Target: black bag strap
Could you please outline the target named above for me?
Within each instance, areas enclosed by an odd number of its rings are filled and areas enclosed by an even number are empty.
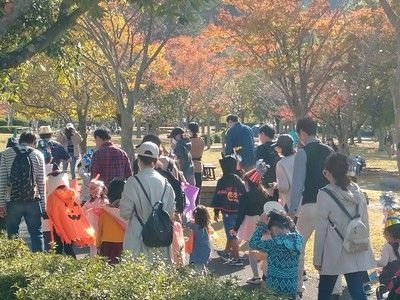
[[[356,213],[354,217],[352,217],[342,203],[331,190],[325,187],[321,189],[321,190],[327,193],[335,202],[341,209],[346,215],[350,220],[352,220],[360,217],[359,210],[359,204],[356,204]]]
[[[134,176],[135,180],[136,179],[140,186],[142,190],[149,202],[153,210],[154,207],[158,202],[153,206],[151,202],[150,198],[148,195],[148,194],[144,188],[143,184],[142,183],[137,176]],[[144,226],[144,222],[143,221],[139,216],[137,212],[136,206],[134,206],[134,211],[138,220],[142,227]],[[165,179],[164,189],[160,200],[161,204],[163,203],[162,201],[164,197],[166,191],[167,183],[167,179]]]
[[[324,187],[321,190],[327,193],[335,202],[341,209],[346,215],[350,220],[352,220],[358,217],[359,217],[359,206],[357,203],[356,208],[356,215],[353,217],[351,217],[350,213],[349,213],[341,202],[336,196],[330,189]],[[332,227],[341,239],[343,241],[344,241],[344,237],[343,236],[339,231],[336,226],[330,219],[328,216],[328,221]]]

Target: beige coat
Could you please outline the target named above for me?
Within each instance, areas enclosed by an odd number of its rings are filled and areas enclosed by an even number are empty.
[[[78,158],[81,157],[81,149],[80,145],[83,140],[79,132],[75,131],[74,135],[71,138],[74,148],[74,156]],[[63,145],[64,148],[67,152],[68,148],[68,141],[66,136],[64,132],[61,132],[57,139],[58,142]]]
[[[151,260],[156,256],[160,256],[168,261],[171,261],[171,251],[170,247],[166,248],[149,248],[143,243],[141,233],[142,227],[137,218],[134,209],[136,207],[137,212],[142,221],[146,222],[151,213],[152,206],[157,202],[161,200],[162,193],[166,182],[165,178],[152,168],[145,168],[136,175],[142,183],[147,193],[151,200],[152,204],[149,203],[138,183],[133,176],[128,179],[125,185],[120,202],[120,216],[129,222],[126,229],[123,244],[123,249],[132,251],[134,257],[138,257],[142,252],[147,260]],[[175,195],[173,189],[168,182],[167,187],[163,200],[163,208],[171,217],[175,210]]]
[[[316,230],[314,244],[314,265],[318,266],[322,266],[321,275],[336,275],[368,270],[376,267],[374,256],[372,252],[371,247],[366,251],[355,253],[350,253],[345,250],[341,239],[329,223],[328,218],[333,222],[341,233],[344,233],[350,220],[331,197],[325,191],[319,191],[317,198],[317,217],[315,225]],[[359,203],[359,210],[363,223],[369,228],[368,213],[366,199],[356,184],[352,183],[345,192],[339,187],[333,184],[328,184],[326,187],[332,190],[337,196],[351,215],[355,215],[356,211],[356,203]]]

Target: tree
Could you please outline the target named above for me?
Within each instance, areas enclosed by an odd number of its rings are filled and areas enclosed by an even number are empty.
[[[395,135],[395,141],[397,144],[400,140],[400,130],[399,132],[400,124],[400,6],[398,1],[379,0],[380,3],[389,21],[394,29],[396,33],[396,42],[397,46],[396,51],[396,70],[395,68],[393,83],[391,89],[391,93],[392,97],[395,116],[395,126],[396,130]],[[400,157],[397,158],[400,159]]]
[[[34,56],[35,54],[43,51],[54,45],[54,42],[58,40],[66,31],[74,25],[77,19],[88,11],[99,12],[97,4],[100,0],[57,0],[53,1],[43,0],[22,0],[4,1],[0,1],[0,70],[5,70],[15,67]]]
[[[221,28],[221,37],[231,41],[230,46],[236,53],[236,60],[238,64],[262,68],[271,81],[284,97],[287,105],[293,112],[297,119],[306,116],[318,101],[322,92],[331,79],[336,75],[336,67],[340,64],[343,57],[351,48],[351,40],[345,32],[347,21],[343,8],[332,10],[326,0],[316,0],[311,2],[306,6],[301,5],[302,1],[267,1],[234,0],[226,2],[225,10],[221,12],[218,26]]]
[[[149,78],[151,68],[158,68],[159,72],[167,72],[162,70],[162,65],[155,64],[168,40],[186,24],[197,3],[201,4],[203,1],[167,0],[169,1],[143,1],[135,1],[131,4],[124,1],[108,1],[102,4],[103,14],[101,18],[95,19],[86,16],[80,24],[80,29],[84,30],[89,38],[87,47],[92,49],[85,54],[85,58],[96,67],[95,74],[102,80],[103,85],[116,102],[117,110],[121,117],[121,145],[132,160],[134,153],[132,142],[134,108],[140,99],[142,86],[145,80]]]

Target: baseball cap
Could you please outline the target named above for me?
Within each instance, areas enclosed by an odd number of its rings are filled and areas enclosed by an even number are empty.
[[[74,127],[73,123],[67,123],[66,126],[66,128],[74,128]]]
[[[292,137],[288,134],[281,134],[278,138],[271,146],[273,147],[278,146],[283,147],[293,145],[294,141]]]
[[[145,142],[143,142],[138,149],[138,155],[141,156],[154,158],[158,158],[159,154],[159,150],[158,146],[154,143],[149,141]]]
[[[263,209],[264,213],[268,214],[272,211],[274,210],[280,212],[285,212],[284,208],[283,207],[279,202],[275,201],[269,201],[265,203]]]
[[[179,134],[183,134],[184,132],[184,130],[180,127],[175,127],[167,137],[169,138],[173,138],[177,135]]]

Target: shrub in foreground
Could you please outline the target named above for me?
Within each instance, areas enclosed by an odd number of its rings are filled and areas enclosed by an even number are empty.
[[[147,262],[143,259],[134,259],[126,254],[120,263],[114,267],[109,265],[99,258],[75,260],[69,257],[57,255],[50,253],[31,253],[22,240],[13,240],[9,241],[0,236],[0,299],[69,299],[147,299],[151,300],[170,299],[189,299],[193,300],[224,299],[279,299],[269,294],[265,288],[254,291],[247,291],[240,287],[232,280],[223,280],[208,276],[203,276],[190,269],[184,269],[177,271],[171,269],[161,261]]]

